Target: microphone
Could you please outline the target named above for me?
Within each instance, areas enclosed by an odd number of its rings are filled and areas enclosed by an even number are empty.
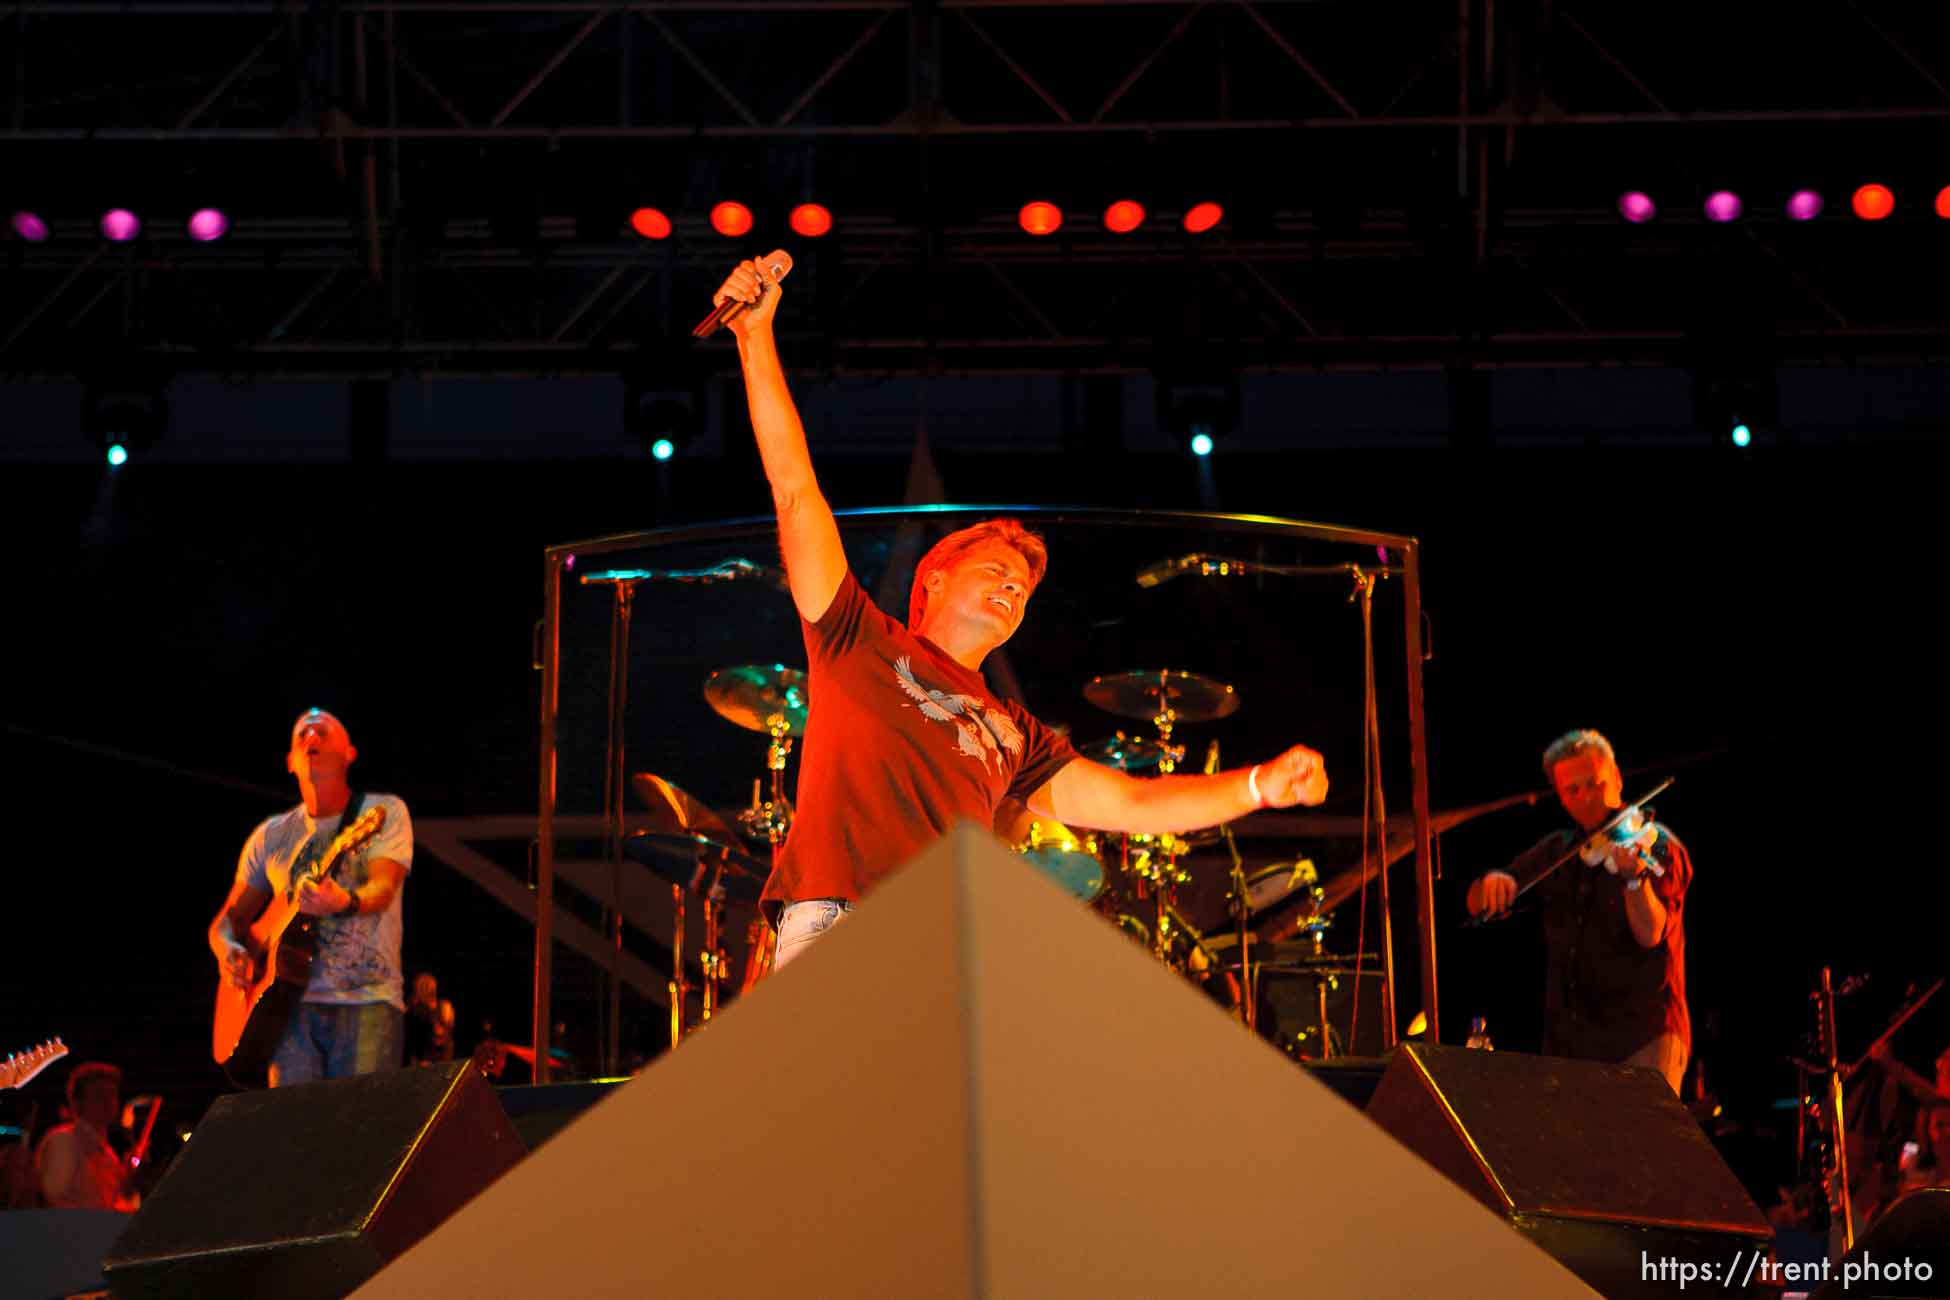
[[[715,306],[711,313],[693,329],[693,338],[700,339],[707,337],[750,305],[740,299],[728,298]],[[758,261],[761,283],[760,298],[792,269],[793,261],[789,254],[782,250],[777,250]]]
[[[1160,561],[1140,570],[1135,576],[1136,583],[1141,587],[1149,588],[1187,572],[1200,565],[1203,557],[1197,553]]]

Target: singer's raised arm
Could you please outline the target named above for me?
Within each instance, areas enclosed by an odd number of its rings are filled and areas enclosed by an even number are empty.
[[[714,304],[736,298],[752,305],[726,322],[737,340],[752,426],[777,513],[783,558],[794,603],[802,617],[814,623],[827,611],[846,573],[847,564],[836,521],[818,485],[801,420],[790,395],[776,347],[772,323],[783,292],[775,280],[762,279],[757,265],[745,260],[731,274],[714,296]]]

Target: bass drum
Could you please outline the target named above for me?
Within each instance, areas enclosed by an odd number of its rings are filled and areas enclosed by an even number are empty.
[[[1079,836],[1057,821],[1039,816],[1018,801],[1004,800],[995,814],[994,831],[1007,847],[1024,857],[1060,887],[1085,903],[1095,902],[1105,889],[1105,872],[1096,838]]]

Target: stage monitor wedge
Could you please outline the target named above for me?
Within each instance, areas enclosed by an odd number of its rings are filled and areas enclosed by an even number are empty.
[[[742,1296],[783,1290],[822,1297],[1172,1296],[1305,1292],[1316,1297],[1422,1296],[1468,1292],[1506,1297],[1589,1297],[1592,1293],[1563,1268],[1123,936],[978,829],[964,824],[915,859],[797,960],[574,1122],[357,1293],[362,1300],[419,1300],[427,1295]]]
[[[220,1300],[224,1297],[276,1297],[280,1300],[331,1300],[348,1294],[523,1158],[526,1151],[490,1085],[469,1061],[428,1068],[397,1070],[340,1080],[234,1094],[220,1098],[193,1131],[190,1140],[103,1261],[104,1277],[117,1300]]]
[[[1751,1259],[1771,1246],[1772,1227],[1658,1072],[1603,1063],[1414,1043],[1399,1048],[1366,1106],[1367,1116],[1609,1298],[1671,1295],[1677,1282],[1661,1260],[1723,1268],[1729,1260]],[[1744,1277],[1712,1280],[1716,1294],[1751,1294],[1752,1282]]]

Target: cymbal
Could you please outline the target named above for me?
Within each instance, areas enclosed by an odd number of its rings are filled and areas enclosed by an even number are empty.
[[[807,673],[778,664],[756,665],[724,667],[710,672],[703,689],[706,700],[715,711],[738,726],[763,734],[771,734],[775,722],[783,724],[784,734],[795,737],[803,736],[808,709]]]
[[[1179,722],[1195,723],[1226,717],[1237,711],[1241,701],[1233,686],[1181,669],[1138,670],[1094,677],[1082,688],[1086,699],[1103,710],[1121,716],[1151,720],[1168,708]]]
[[[727,900],[749,903],[758,902],[770,869],[764,862],[726,838],[700,832],[639,831],[627,836],[622,844],[624,854],[666,880],[696,892],[704,892],[716,871]]]
[[[729,842],[735,839],[729,826],[706,804],[666,779],[648,771],[631,774],[631,786],[650,812],[653,824],[650,829],[665,832],[702,832],[717,836]]]
[[[1182,746],[1165,746],[1158,741],[1142,737],[1127,736],[1120,730],[1111,737],[1078,747],[1078,753],[1085,758],[1128,772],[1155,771],[1169,752],[1175,761],[1183,756]]]

